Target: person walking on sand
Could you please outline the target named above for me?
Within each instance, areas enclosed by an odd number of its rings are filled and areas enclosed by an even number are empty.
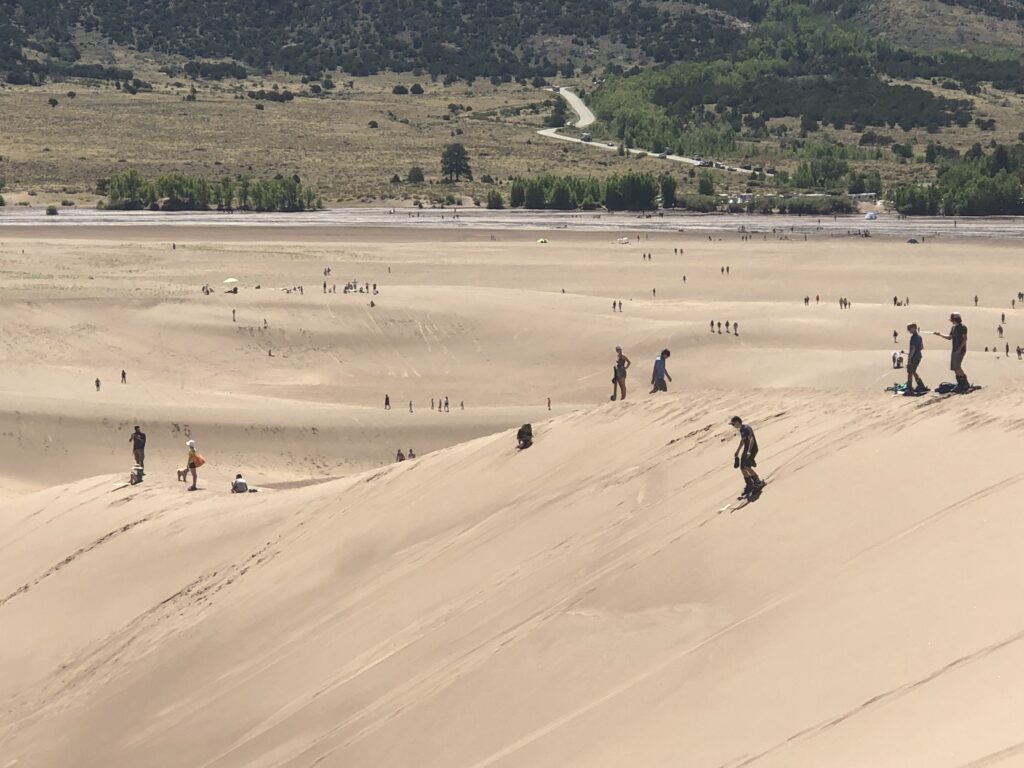
[[[962,364],[967,350],[968,328],[963,322],[960,313],[955,312],[950,314],[951,330],[947,336],[937,331],[932,332],[941,338],[951,341],[951,357],[950,368],[955,374],[957,385],[954,391],[961,393],[969,391],[971,386],[962,368]]]
[[[385,395],[384,404],[384,409],[387,410],[391,410],[391,407],[390,398],[388,394]]]
[[[670,357],[670,350],[664,348],[656,359],[655,358],[652,375],[652,389],[650,394],[657,392],[667,392],[666,378],[670,383],[673,379],[668,372],[666,366],[667,359]]]
[[[126,371],[122,368],[121,375],[121,381],[122,385],[127,383],[127,378]]]
[[[99,392],[101,388],[101,382],[99,378],[98,377],[95,379],[95,383],[96,391]]]
[[[236,309],[233,308],[232,311],[232,321],[235,322],[236,322]]]
[[[144,463],[146,439],[146,435],[140,431],[140,427],[136,425],[133,432],[130,436],[129,440],[132,444],[133,458],[136,466],[144,467]]]
[[[904,394],[908,396],[929,391],[927,387],[917,372],[923,356],[923,340],[918,331],[917,323],[912,323],[907,325],[907,330],[910,335],[907,366],[907,382]],[[916,380],[916,388],[913,387]]]
[[[185,468],[177,471],[178,480],[182,482],[186,482],[189,473],[191,473],[192,483],[187,490],[192,491],[197,490],[197,469],[206,462],[196,450],[195,441],[190,439],[186,444],[188,451],[186,466]]]
[[[625,401],[627,392],[626,387],[627,370],[631,364],[630,359],[624,355],[621,346],[616,346],[616,358],[613,369],[613,391],[609,400],[615,401],[618,395],[621,391],[621,399]]]
[[[739,431],[740,442],[734,454],[734,468],[740,469],[745,482],[745,487],[739,499],[747,498],[753,500],[757,498],[764,486],[764,482],[760,479],[756,471],[756,456],[759,450],[757,440],[751,427],[744,424],[740,416],[734,416],[730,421],[731,426]]]
[[[898,332],[894,328],[893,333],[893,343],[896,344],[898,339]]]

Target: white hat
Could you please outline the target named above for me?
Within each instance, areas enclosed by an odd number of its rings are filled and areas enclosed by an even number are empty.
[[[195,445],[195,441],[193,440],[188,440],[186,444],[188,448],[189,447],[194,447]]]

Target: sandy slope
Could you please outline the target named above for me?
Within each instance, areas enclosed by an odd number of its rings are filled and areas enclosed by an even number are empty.
[[[246,232],[161,227],[0,238],[0,766],[240,766],[923,766],[1010,765],[1024,756],[1018,718],[1024,621],[1017,590],[1024,362],[991,350],[1024,343],[1012,297],[1019,289],[1019,243],[944,240],[921,246],[881,240],[661,233],[621,246],[607,232],[349,228]],[[893,398],[882,389],[902,376],[889,365],[910,320],[944,331],[949,310],[961,309],[971,330],[967,372],[986,387],[966,397]],[[734,412],[757,428],[769,489],[754,506],[734,508],[741,482],[731,466]],[[208,459],[195,494],[173,479],[190,435]],[[125,488],[133,423],[149,433],[146,483]],[[608,403],[614,344],[633,358],[628,401]],[[949,377],[947,344],[928,335],[923,375],[932,384]],[[339,288],[350,278],[380,285],[379,296],[322,293],[322,269],[330,264]],[[647,396],[651,359],[670,346],[671,394]],[[511,430],[526,420],[538,426],[536,447],[517,455]],[[226,482],[240,470],[263,492],[233,498]],[[741,322],[740,335],[709,332],[708,321]],[[416,462],[392,464],[397,447],[417,449]],[[221,292],[228,275],[242,279],[238,297]],[[452,412],[430,411],[430,400],[448,395]]]
[[[679,765],[847,765],[960,766],[993,754],[1019,755],[1024,614],[1018,596],[1022,430],[1020,394],[912,401],[830,392],[769,391],[743,395],[711,393],[605,406],[542,423],[533,450],[516,455],[510,432],[484,438],[408,463],[314,487],[229,499],[209,491],[183,498],[171,483],[113,490],[115,479],[100,477],[21,498],[4,509],[0,567],[2,751],[7,765],[30,766]],[[757,426],[769,488],[756,504],[722,512],[740,486],[730,463],[734,435],[722,417],[740,409]]]

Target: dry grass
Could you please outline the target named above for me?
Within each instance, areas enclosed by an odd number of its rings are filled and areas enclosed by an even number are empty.
[[[987,47],[1013,50],[1024,47],[1024,27],[1009,20],[1003,20],[972,9],[935,0],[874,0],[866,4],[858,19],[866,28],[899,44],[915,50],[936,50]]]
[[[196,102],[183,101],[189,85],[177,87],[163,74],[139,73],[154,84],[154,92],[130,96],[106,84],[50,83],[40,88],[0,88],[0,110],[4,115],[6,143],[0,168],[11,192],[38,191],[32,205],[71,195],[87,203],[97,180],[130,166],[150,176],[172,169],[211,177],[248,173],[260,176],[297,173],[330,203],[440,197],[449,192],[483,199],[487,184],[439,185],[439,159],[444,145],[457,140],[468,146],[476,178],[487,174],[496,179],[547,172],[607,175],[615,167],[658,167],[655,160],[628,160],[535,135],[549,109],[530,109],[553,97],[550,93],[512,83],[496,87],[485,81],[444,86],[424,78],[391,75],[338,81],[336,90],[326,98],[301,97],[284,104],[237,98],[245,90],[278,87],[300,93],[309,89],[293,78],[269,77],[246,82],[200,83]],[[429,183],[415,186],[388,183],[394,173],[404,178],[411,166],[423,166]],[[408,86],[420,81],[427,92],[421,96],[391,94],[392,87],[400,82]],[[473,110],[447,120],[449,103],[470,106]],[[522,109],[520,114],[500,117],[499,110]],[[56,108],[47,105],[50,97],[60,100]],[[494,115],[485,119],[471,116],[482,112]],[[78,92],[75,99],[66,98],[68,89]],[[367,127],[372,119],[380,128]]]

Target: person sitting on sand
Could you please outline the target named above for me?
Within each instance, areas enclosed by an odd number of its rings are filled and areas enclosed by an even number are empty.
[[[396,462],[403,462],[407,459],[406,458],[401,449],[398,449],[396,456]]]
[[[408,452],[408,459],[411,460],[416,458],[416,454],[412,448],[410,448]]]
[[[652,375],[652,389],[650,394],[660,391],[665,393],[667,390],[666,378],[670,382],[673,380],[667,371],[666,364],[667,360],[670,356],[670,350],[664,348],[661,353],[655,360]]]
[[[621,346],[616,346],[616,358],[613,369],[613,391],[610,400],[615,401],[619,392],[621,392],[621,399],[626,399],[626,381],[628,368],[631,364],[630,359],[624,355]]]
[[[231,484],[231,493],[248,493],[248,487],[247,483],[240,472],[234,479]]]

